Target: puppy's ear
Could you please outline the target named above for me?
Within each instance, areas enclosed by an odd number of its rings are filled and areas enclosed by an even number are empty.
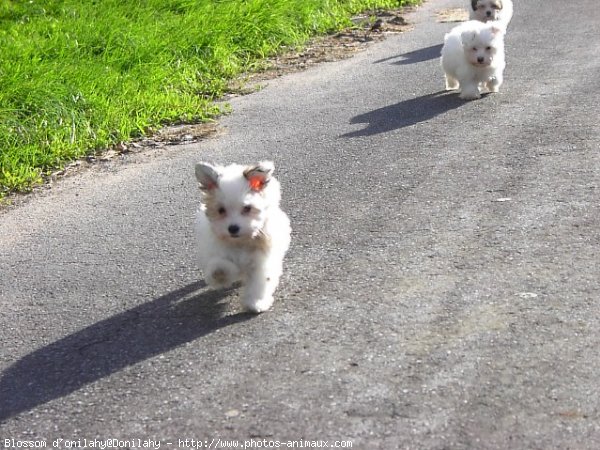
[[[475,40],[477,36],[477,32],[473,31],[464,31],[461,35],[461,41],[464,47],[465,47],[469,46],[471,42]]]
[[[474,11],[477,10],[477,4],[479,0],[471,0],[471,6]]]
[[[258,192],[262,191],[267,184],[270,180],[274,169],[274,164],[270,161],[264,161],[255,166],[248,167],[243,173],[244,177],[247,179],[251,190]]]
[[[197,179],[200,184],[200,188],[206,191],[210,191],[218,187],[218,183],[219,175],[214,167],[209,164],[205,163],[198,163],[195,167],[195,174]]]

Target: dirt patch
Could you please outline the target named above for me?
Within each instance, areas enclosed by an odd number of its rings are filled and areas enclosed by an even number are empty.
[[[461,22],[465,21],[469,19],[468,11],[464,8],[454,8],[450,9],[439,10],[436,14],[436,20],[441,23],[448,23]]]
[[[258,69],[250,73],[243,74],[229,84],[229,91],[224,98],[225,100],[237,95],[244,95],[254,92],[262,87],[261,82],[282,76],[291,73],[301,71],[320,63],[337,61],[348,58],[358,52],[367,48],[370,44],[384,40],[387,35],[399,33],[411,30],[413,26],[403,17],[408,13],[413,11],[414,7],[407,7],[401,9],[366,13],[356,16],[352,20],[355,26],[332,35],[311,39],[302,49],[284,48],[282,53],[274,57],[266,58]]]

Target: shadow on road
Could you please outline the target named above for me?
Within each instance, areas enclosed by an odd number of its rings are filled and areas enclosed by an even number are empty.
[[[349,138],[363,136],[370,136],[410,126],[433,118],[439,115],[464,105],[465,101],[458,98],[457,92],[451,92],[441,91],[436,93],[423,96],[403,101],[399,103],[381,108],[353,117],[350,122],[352,124],[367,124],[366,128],[341,135],[341,137]]]
[[[443,44],[438,44],[436,45],[420,49],[410,52],[378,60],[373,63],[377,64],[391,61],[395,61],[390,64],[399,65],[408,65],[426,61],[440,57]]]
[[[197,292],[206,286],[203,281],[199,281],[132,309],[99,322],[36,351],[18,361],[0,376],[0,422],[42,404],[69,394],[88,384],[110,375],[132,365],[228,326],[250,319],[255,315],[244,313],[226,315],[227,303],[219,302],[229,295],[227,290],[202,292]]]

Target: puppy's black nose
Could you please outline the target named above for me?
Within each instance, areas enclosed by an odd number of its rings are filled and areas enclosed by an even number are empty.
[[[478,57],[477,59],[478,63],[482,63],[484,62],[484,58],[482,57]]]
[[[491,17],[492,13],[491,11],[487,11],[486,14],[488,17]]]
[[[237,225],[230,225],[228,228],[228,232],[233,236],[237,235],[239,233],[240,229],[241,228]]]

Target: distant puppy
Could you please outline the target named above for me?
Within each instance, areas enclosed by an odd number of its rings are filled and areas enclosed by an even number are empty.
[[[513,5],[512,0],[470,0],[470,20],[477,20],[482,22],[495,21],[499,22],[505,29],[508,25],[513,15]]]
[[[202,202],[196,218],[196,232],[200,249],[200,257],[206,281],[209,286],[216,288],[227,287],[240,280],[245,286],[242,296],[242,304],[249,311],[259,313],[268,310],[273,304],[273,295],[278,285],[282,270],[284,256],[289,247],[291,230],[289,218],[280,208],[280,184],[272,175],[275,167],[272,162],[266,161],[253,166],[230,165],[226,166],[215,166],[199,162],[195,167],[195,173],[202,192]]]
[[[477,21],[467,21],[457,26],[446,34],[441,53],[441,63],[445,74],[446,90],[460,89],[460,98],[469,100],[481,98],[480,88],[486,89],[492,92],[498,92],[503,80],[503,72],[505,67],[504,48],[504,28],[493,22],[484,23]]]

